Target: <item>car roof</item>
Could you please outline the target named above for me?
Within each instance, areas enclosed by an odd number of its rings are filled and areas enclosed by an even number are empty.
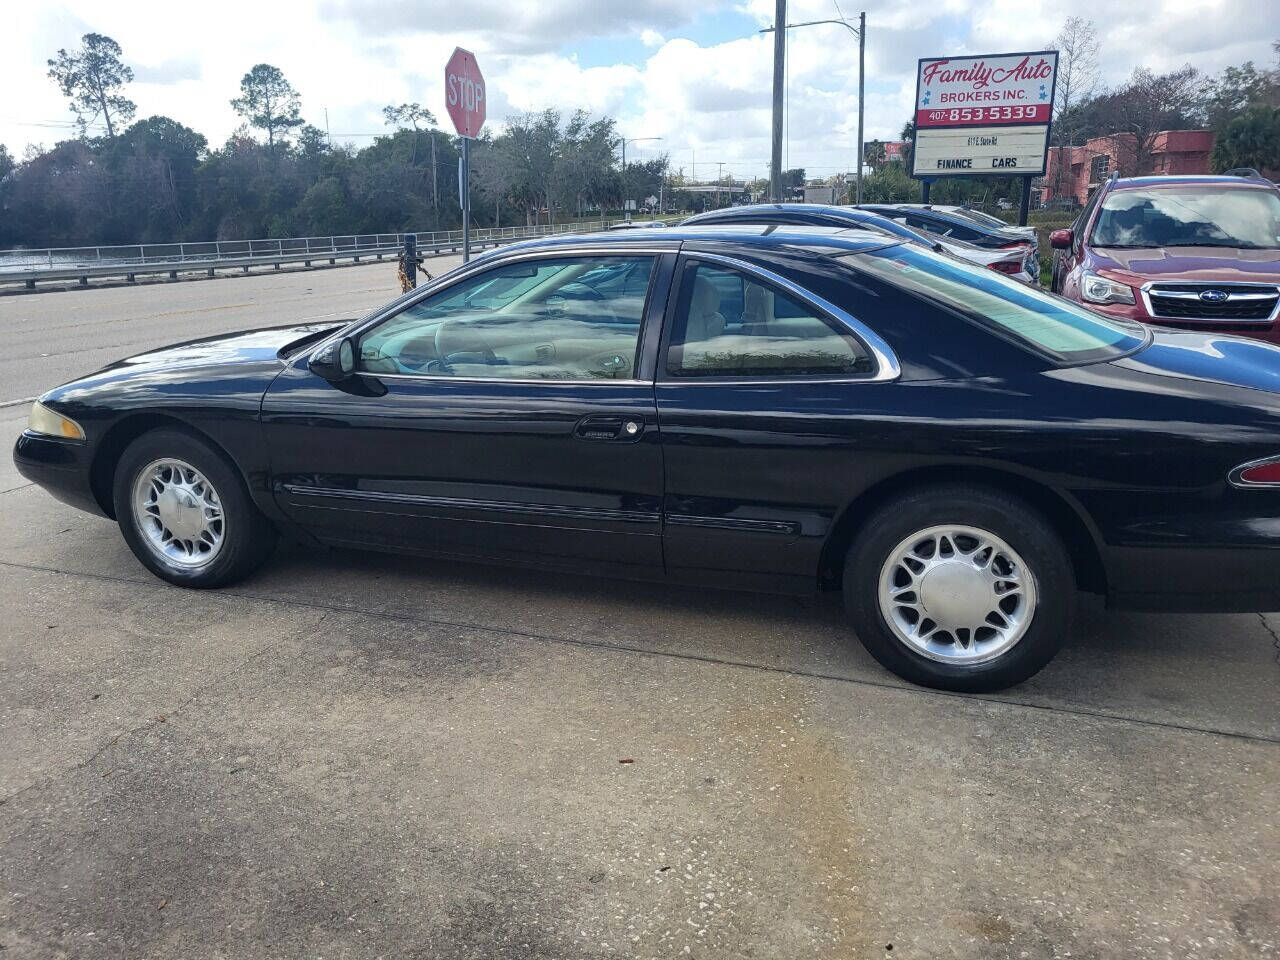
[[[823,214],[833,212],[849,214],[868,213],[870,211],[861,211],[854,207],[830,204],[798,202],[796,203],[764,203],[733,206],[696,214],[684,221],[685,223],[696,222],[703,218],[709,218],[713,216],[748,216],[764,212],[807,213]]]
[[[1112,182],[1111,189],[1117,190],[1138,188],[1169,187],[1198,184],[1253,189],[1276,189],[1276,185],[1264,179],[1248,177],[1203,174],[1205,175],[1171,175],[1118,178]]]
[[[604,231],[582,234],[561,234],[529,240],[499,248],[484,257],[518,250],[553,250],[559,248],[583,248],[604,249],[615,247],[620,251],[651,246],[682,248],[687,244],[733,244],[743,251],[786,251],[824,254],[830,256],[881,249],[901,242],[897,238],[856,228],[846,229],[840,227],[743,224],[710,224],[702,226],[694,224],[657,228],[638,228],[622,231]]]
[[[972,228],[992,234],[1017,234],[1019,229],[1010,224],[1000,227],[976,221],[955,212],[944,206],[903,203],[884,203],[882,204],[863,204],[862,208],[873,212],[887,209],[915,212],[925,216],[930,216],[943,221]]]

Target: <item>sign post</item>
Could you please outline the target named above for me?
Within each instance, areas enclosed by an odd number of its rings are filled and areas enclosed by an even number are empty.
[[[1058,62],[1057,50],[951,58],[928,58],[919,60],[917,76],[915,134],[912,156],[912,176],[926,182],[940,177],[1023,176],[1021,222],[1026,223],[1030,178],[1045,174]]]
[[[473,53],[456,47],[445,68],[447,110],[458,134],[462,138],[459,174],[459,198],[462,211],[463,261],[468,263],[470,255],[469,142],[478,136],[486,118],[486,94],[484,80]]]

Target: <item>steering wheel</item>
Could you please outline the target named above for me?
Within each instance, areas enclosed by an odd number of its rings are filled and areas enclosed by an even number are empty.
[[[497,358],[492,348],[474,329],[474,325],[466,324],[456,320],[443,320],[437,327],[434,336],[434,343],[436,356],[441,364],[447,368],[450,355],[458,353],[479,354],[486,363],[495,363]]]
[[[619,317],[609,304],[606,297],[598,290],[586,284],[573,283],[561,288],[547,298],[544,302],[549,305],[552,300],[559,301],[561,311],[563,311],[563,304],[568,301],[591,301],[598,309],[599,313],[603,315],[604,322],[611,323],[620,323]],[[565,292],[569,292],[570,296],[565,296]]]

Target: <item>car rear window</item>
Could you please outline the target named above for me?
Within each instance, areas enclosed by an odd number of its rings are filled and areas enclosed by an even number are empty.
[[[922,249],[905,244],[846,257],[846,262],[889,283],[957,311],[1064,362],[1088,362],[1122,355],[1143,346],[1148,335],[1140,325],[1106,318],[1056,296],[1032,288],[1000,274]]]

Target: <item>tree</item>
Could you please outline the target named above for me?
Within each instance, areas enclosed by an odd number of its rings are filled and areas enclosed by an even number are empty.
[[[864,152],[864,159],[868,168],[873,172],[886,162],[886,147],[884,142],[878,139],[874,139],[866,144]]]
[[[387,105],[382,111],[385,123],[398,129],[411,129],[414,133],[414,152],[410,162],[416,164],[416,150],[418,141],[419,125],[434,127],[437,122],[431,111],[415,102],[396,105]]]
[[[82,137],[86,134],[88,125],[101,118],[105,125],[108,138],[116,136],[113,116],[118,123],[127,123],[134,115],[137,106],[120,92],[134,77],[132,70],[121,61],[121,47],[112,38],[96,33],[83,35],[80,49],[72,53],[60,48],[56,58],[48,60],[48,76],[57,82],[62,93],[68,98]]]
[[[3,181],[14,169],[16,164],[8,150],[4,144],[0,144],[0,181]]]
[[[420,124],[434,128],[437,122],[431,111],[417,102],[387,106],[383,108],[384,121],[398,130],[406,129],[406,124],[413,132],[413,147],[410,163],[416,165],[418,149]],[[434,227],[439,228],[439,202],[436,135],[433,129],[431,135],[432,199],[434,214]]]
[[[1274,171],[1280,167],[1280,108],[1260,105],[1249,108],[1228,123],[1215,139],[1211,160],[1214,169],[1219,172],[1240,167]]]
[[[901,154],[904,171],[910,172],[913,167],[913,158],[914,142],[916,130],[914,117],[905,122],[898,136],[904,145]]]
[[[266,130],[268,138],[268,147],[273,153],[277,133],[283,138],[294,128],[302,125],[299,95],[291,86],[278,68],[269,64],[261,63],[256,65],[242,78],[240,86],[241,96],[230,101],[232,108],[253,127]]]
[[[1074,16],[1067,19],[1054,41],[1059,57],[1053,112],[1055,146],[1074,146],[1078,118],[1073,109],[1093,98],[1099,77],[1098,57],[1100,46],[1093,21]]]
[[[1079,106],[1093,98],[1099,75],[1098,55],[1100,46],[1093,21],[1074,16],[1067,19],[1054,42],[1059,52],[1059,59],[1053,108],[1053,145],[1058,148],[1074,146],[1080,133]],[[1055,165],[1053,193],[1056,197],[1063,192],[1069,164],[1060,162]]]
[[[1136,175],[1151,172],[1153,165],[1153,149],[1157,135],[1163,130],[1199,127],[1203,120],[1202,77],[1194,67],[1187,66],[1158,76],[1147,68],[1137,67],[1124,86],[1091,102],[1090,109],[1096,116],[1098,124],[1109,134],[1116,134],[1117,165],[1121,175]]]

